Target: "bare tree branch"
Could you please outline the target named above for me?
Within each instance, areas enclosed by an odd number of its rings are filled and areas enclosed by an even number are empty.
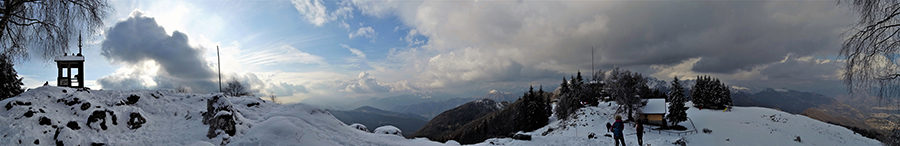
[[[897,100],[885,99],[900,97],[900,64],[897,63],[900,58],[900,27],[900,18],[896,17],[900,14],[900,1],[896,0],[852,0],[851,9],[859,13],[860,18],[854,29],[850,30],[852,35],[845,40],[840,51],[840,56],[846,60],[842,77],[845,83],[849,88],[850,93],[859,92],[867,93],[871,92],[882,99],[880,103],[892,106],[896,106],[900,103],[891,102]],[[900,145],[900,141],[888,137],[886,141],[882,141],[886,145]],[[893,135],[898,136],[896,130],[895,128]]]
[[[9,56],[15,61],[21,61],[28,60],[28,55],[38,55],[43,59],[48,62],[54,57],[62,54],[68,52],[70,42],[74,42],[72,38],[82,35],[91,36],[99,32],[103,25],[102,19],[106,17],[109,10],[111,10],[107,0],[2,0],[4,7],[0,11],[0,54],[4,54]]]

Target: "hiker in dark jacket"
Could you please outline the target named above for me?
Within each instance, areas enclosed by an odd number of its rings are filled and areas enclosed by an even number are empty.
[[[622,119],[622,117],[617,115],[615,118],[616,121],[615,122],[613,125],[614,140],[616,144],[616,146],[618,146],[621,140],[622,146],[625,146],[625,144],[623,132],[624,128],[624,124],[621,119]]]
[[[639,145],[642,145],[642,136],[644,131],[642,130],[644,130],[643,126],[641,122],[641,120],[637,120],[636,124],[635,125],[637,133],[637,138]]]

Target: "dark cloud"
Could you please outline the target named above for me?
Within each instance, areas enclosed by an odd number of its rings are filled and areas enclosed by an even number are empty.
[[[422,87],[446,88],[459,86],[494,85],[498,82],[534,83],[536,79],[553,78],[553,82],[578,70],[585,72],[592,68],[591,47],[595,48],[594,67],[610,70],[617,66],[650,75],[660,72],[659,66],[674,66],[693,59],[697,61],[686,68],[660,75],[664,76],[710,74],[726,77],[736,76],[734,80],[757,80],[761,75],[754,70],[781,61],[789,54],[793,56],[827,56],[836,54],[842,40],[840,35],[854,23],[853,14],[833,1],[548,1],[534,2],[504,1],[479,2],[465,1],[424,1],[409,2],[360,3],[361,10],[384,7],[384,11],[369,11],[362,14],[374,15],[395,14],[410,30],[408,35],[426,37],[428,43],[419,48],[400,51],[391,57],[409,59],[404,67],[413,67],[409,76],[416,76],[411,81]],[[772,78],[783,77],[771,73]],[[828,68],[809,70],[824,70]]]
[[[216,77],[216,73],[208,66],[208,62],[204,60],[202,56],[203,52],[201,48],[197,48],[190,46],[188,37],[183,33],[175,31],[170,35],[167,34],[164,28],[158,25],[154,18],[147,17],[143,16],[141,12],[135,10],[130,17],[123,21],[119,21],[106,32],[106,37],[102,44],[101,53],[109,62],[123,64],[131,66],[139,66],[147,61],[153,61],[158,65],[159,69],[156,76],[152,77],[155,83],[157,88],[166,89],[173,89],[179,86],[187,86],[196,92],[213,92],[218,91],[217,84],[212,80]],[[114,83],[120,79],[135,80],[137,77],[120,77],[108,76],[100,79],[100,84],[105,88],[118,88],[117,84],[137,83],[139,82],[122,82]],[[139,85],[127,85],[122,87],[140,86]]]
[[[822,59],[816,59],[812,57],[804,57],[798,58],[790,57],[781,62],[777,62],[765,66],[758,71],[762,77],[761,79],[747,80],[728,80],[729,85],[745,87],[756,90],[760,90],[766,88],[784,88],[817,93],[833,97],[838,95],[847,94],[847,89],[840,78],[839,71],[843,62],[839,61],[834,61]]]
[[[800,81],[811,80],[840,80],[839,75],[837,71],[843,66],[837,62],[831,62],[833,61],[824,62],[821,60],[810,59],[804,60],[789,59],[784,62],[770,65],[760,71],[761,74],[765,76],[770,80],[796,80]]]
[[[139,89],[146,89],[146,88],[143,84],[142,80],[138,78],[127,77],[123,76],[106,76],[108,77],[104,77],[97,80],[98,84],[102,85],[104,89],[113,90]]]
[[[690,58],[704,57],[691,69],[698,72],[715,73],[732,73],[742,70],[749,70],[756,66],[780,61],[788,54],[804,56],[825,52],[832,53],[840,45],[842,32],[853,22],[851,17],[837,10],[843,10],[832,2],[787,2],[777,1],[761,2],[757,1],[737,2],[699,1],[655,2],[628,2],[606,14],[608,32],[595,34],[581,40],[577,39],[559,44],[557,48],[573,47],[578,48],[588,48],[592,46],[599,46],[603,65],[650,65],[657,64],[670,65]]]

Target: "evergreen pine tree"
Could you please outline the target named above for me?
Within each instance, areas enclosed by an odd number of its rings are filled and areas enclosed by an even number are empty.
[[[572,96],[574,91],[573,90],[574,86],[570,85],[566,79],[567,78],[563,78],[563,82],[561,83],[560,92],[558,93],[557,104],[557,108],[555,109],[556,115],[558,119],[567,119],[570,114],[576,109],[577,102],[576,98]]]
[[[16,96],[25,91],[21,86],[25,84],[22,83],[23,78],[19,78],[12,62],[11,58],[5,55],[0,54],[0,100],[2,100]]]
[[[691,98],[696,108],[697,107],[709,108],[712,107],[718,107],[720,108],[732,105],[732,101],[729,88],[723,83],[719,79],[708,76],[699,76],[695,84],[691,90]]]
[[[579,72],[578,70],[577,75],[575,79],[576,83],[574,84],[583,84],[583,80],[584,81],[582,76],[581,75],[580,70]]]
[[[671,85],[669,95],[669,99],[670,105],[668,108],[669,115],[666,115],[666,120],[672,123],[672,125],[676,125],[676,124],[687,120],[687,116],[686,111],[689,107],[685,107],[685,103],[687,100],[684,94],[683,88],[678,78],[675,77]]]
[[[701,76],[697,76],[696,80],[695,78],[695,83],[691,89],[691,97],[693,102],[696,107],[702,107],[703,99],[701,89],[704,85],[704,81],[702,77]]]
[[[533,91],[533,87],[530,87],[530,90],[524,94],[520,100],[522,100],[519,108],[518,116],[516,116],[516,126],[519,126],[518,130],[530,131],[541,127],[547,124],[549,115],[545,115],[547,109],[546,105],[540,97]]]

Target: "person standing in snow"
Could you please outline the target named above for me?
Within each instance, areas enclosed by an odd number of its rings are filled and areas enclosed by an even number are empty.
[[[641,120],[637,120],[637,121],[635,125],[637,133],[635,134],[637,134],[637,138],[639,145],[642,145],[642,136],[644,131],[642,130],[644,130],[642,125]]]
[[[613,125],[614,140],[616,144],[616,146],[618,146],[621,140],[622,146],[625,146],[624,136],[623,134],[624,124],[621,119],[622,119],[622,117],[617,115],[615,118],[616,121],[615,122]]]

